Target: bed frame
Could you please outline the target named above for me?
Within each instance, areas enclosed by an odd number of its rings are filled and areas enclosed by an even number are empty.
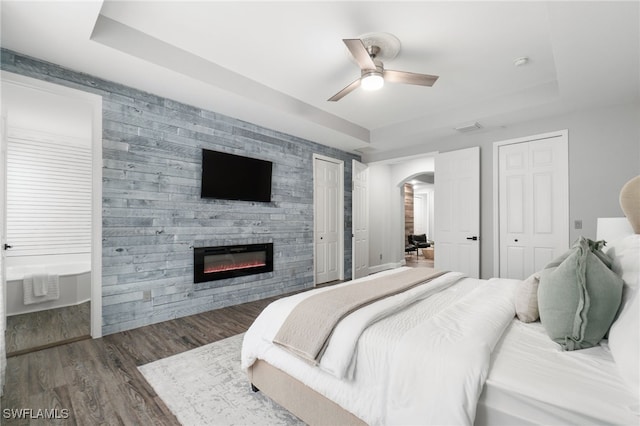
[[[286,373],[263,360],[257,360],[248,370],[248,375],[254,391],[260,391],[309,425],[319,425],[323,424],[338,425],[352,425],[365,426],[365,422],[335,403]]]

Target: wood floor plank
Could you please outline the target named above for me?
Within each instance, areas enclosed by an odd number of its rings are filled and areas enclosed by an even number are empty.
[[[102,338],[78,341],[9,358],[7,362],[7,372],[5,390],[0,402],[1,408],[68,409],[70,416],[63,425],[77,425],[178,425],[177,420],[138,370],[138,366],[241,333],[245,332],[265,306],[276,298],[257,301],[164,322],[106,336]],[[29,425],[29,420],[2,418],[2,426]]]
[[[53,350],[48,352],[43,351],[35,352],[29,363],[28,375],[29,391],[30,394],[35,394],[46,391],[65,384],[67,379],[66,379],[58,351]]]
[[[23,314],[8,316],[7,321],[5,335],[6,350],[9,357],[19,355],[32,350],[39,350],[82,338],[90,337],[90,301],[77,305]]]

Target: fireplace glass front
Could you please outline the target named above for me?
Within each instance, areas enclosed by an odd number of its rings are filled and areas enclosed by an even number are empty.
[[[197,283],[273,271],[273,243],[255,244],[211,247],[194,248],[194,282]]]

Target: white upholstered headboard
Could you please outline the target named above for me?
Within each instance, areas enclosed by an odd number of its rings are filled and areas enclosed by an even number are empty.
[[[627,218],[625,217],[617,217],[613,218],[597,218],[597,227],[596,240],[604,240],[608,242],[611,242],[629,235],[633,234],[634,232]]]

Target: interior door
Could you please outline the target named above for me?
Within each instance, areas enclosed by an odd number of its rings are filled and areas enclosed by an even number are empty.
[[[461,150],[437,154],[435,158],[434,203],[434,232],[435,268],[439,270],[446,270],[464,272],[470,277],[479,277],[479,236],[480,223],[479,146]]]
[[[533,273],[542,269],[546,264],[566,250],[568,246],[568,142],[562,135],[544,139],[501,145],[498,154],[499,191],[500,277],[519,279],[524,279]]]
[[[368,166],[353,159],[352,210],[352,218],[353,234],[352,245],[353,257],[352,278],[354,279],[365,276],[369,274],[369,232],[368,225],[369,221],[368,206]]]
[[[337,280],[340,276],[339,264],[341,255],[339,243],[340,234],[339,230],[340,198],[340,165],[317,157],[314,161],[315,233],[315,264],[316,284]]]

